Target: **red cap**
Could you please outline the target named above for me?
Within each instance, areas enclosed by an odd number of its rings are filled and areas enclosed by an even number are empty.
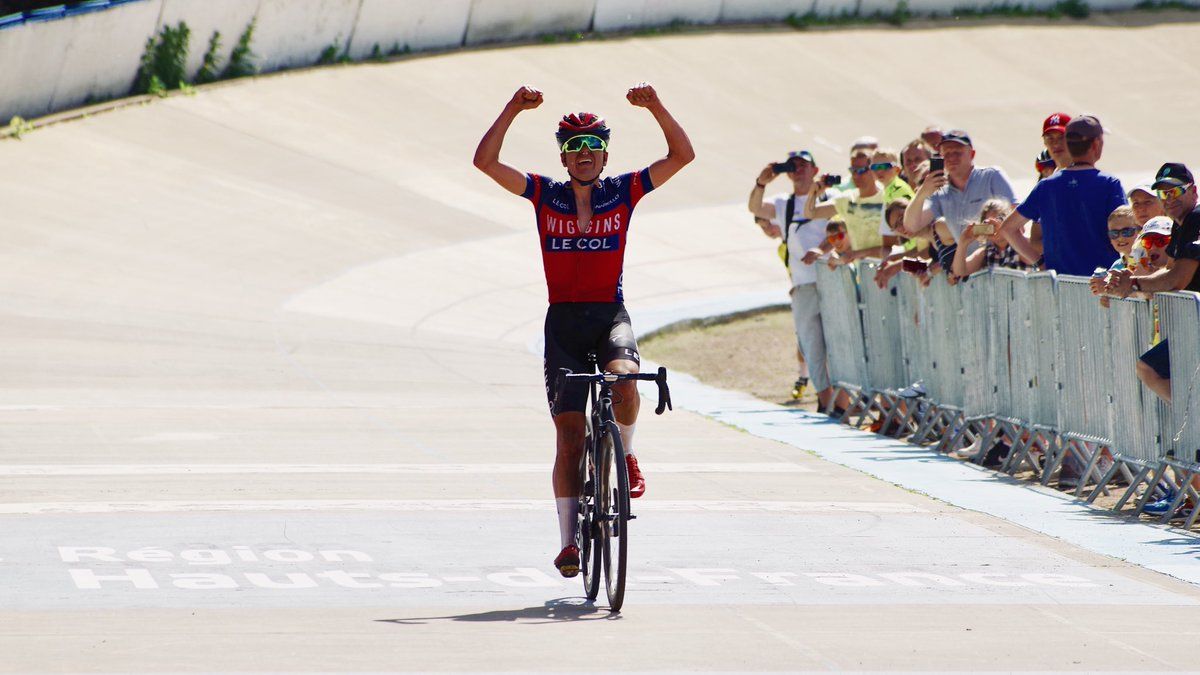
[[[1056,131],[1062,133],[1066,133],[1066,125],[1071,121],[1072,117],[1064,113],[1053,113],[1044,120],[1043,125],[1043,134],[1052,131]]]

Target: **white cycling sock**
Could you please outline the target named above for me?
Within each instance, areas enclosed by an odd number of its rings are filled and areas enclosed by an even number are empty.
[[[633,437],[636,423],[628,425],[617,422],[617,425],[621,434],[622,444],[626,455],[631,456],[635,455],[633,448]]]
[[[579,505],[578,498],[574,497],[560,498],[555,499],[557,508],[560,530],[561,545],[564,549],[568,545],[575,544],[575,536]]]

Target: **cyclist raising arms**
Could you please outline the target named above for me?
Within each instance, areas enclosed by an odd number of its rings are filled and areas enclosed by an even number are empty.
[[[562,549],[554,563],[564,577],[576,576],[580,563],[575,537],[581,481],[580,469],[586,430],[585,412],[587,389],[566,389],[556,403],[555,381],[559,368],[588,372],[587,354],[594,351],[603,370],[614,373],[638,373],[640,360],[635,337],[622,301],[622,268],[631,212],[642,196],[664,183],[695,158],[690,141],[649,84],[642,83],[628,90],[626,98],[632,105],[648,109],[662,129],[668,148],[667,155],[641,171],[600,179],[608,160],[609,129],[602,117],[584,112],[563,116],[555,136],[569,180],[560,182],[540,175],[522,172],[499,161],[504,136],[519,113],[542,105],[543,93],[528,86],[519,88],[481,140],[473,164],[507,190],[534,203],[550,303],[545,320],[544,378],[556,432],[557,451],[553,472],[553,486],[558,512]],[[639,395],[633,382],[614,384],[614,409],[627,457],[632,497],[641,497],[646,485],[633,452],[632,438],[639,408]]]

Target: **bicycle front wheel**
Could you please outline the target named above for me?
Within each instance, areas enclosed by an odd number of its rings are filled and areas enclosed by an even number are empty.
[[[628,527],[630,512],[629,480],[623,445],[616,422],[609,421],[602,442],[604,449],[601,454],[607,455],[603,468],[604,472],[602,484],[606,493],[604,517],[604,556],[606,591],[611,611],[620,611],[624,599],[627,576],[628,542]]]
[[[602,573],[603,545],[598,524],[600,508],[598,472],[596,462],[597,454],[592,445],[592,437],[589,433],[586,445],[584,461],[584,486],[580,501],[579,529],[577,533],[580,551],[583,582],[587,599],[593,602],[598,596]]]

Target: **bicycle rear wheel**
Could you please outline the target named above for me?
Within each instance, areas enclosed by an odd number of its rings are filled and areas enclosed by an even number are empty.
[[[609,421],[606,425],[607,432],[602,438],[602,454],[606,455],[606,461],[602,464],[603,476],[601,484],[606,494],[603,524],[604,535],[604,562],[606,591],[611,611],[620,611],[624,599],[627,575],[628,541],[628,526],[630,510],[629,482],[624,449],[616,422]]]

